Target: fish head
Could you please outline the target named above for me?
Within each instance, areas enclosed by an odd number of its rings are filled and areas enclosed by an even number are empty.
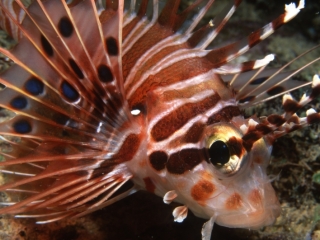
[[[236,227],[256,229],[273,223],[280,214],[281,209],[270,179],[267,175],[266,169],[270,160],[272,145],[267,138],[262,137],[255,141],[248,147],[248,141],[245,141],[244,137],[249,130],[253,120],[249,119],[246,120],[241,117],[236,117],[229,123],[219,123],[207,126],[200,141],[198,157],[204,160],[191,170],[184,173],[185,177],[177,179],[171,179],[172,181],[180,191],[188,207],[195,215],[205,218],[210,218],[214,216],[215,222],[221,225],[229,227]],[[239,122],[243,122],[240,127]],[[187,182],[182,185],[182,181]],[[185,157],[181,154],[181,158]]]

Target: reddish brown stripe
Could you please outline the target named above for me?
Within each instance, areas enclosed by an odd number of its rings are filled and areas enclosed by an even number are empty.
[[[184,142],[189,143],[197,143],[200,139],[204,130],[206,125],[199,122],[197,123],[196,123],[192,126],[191,127],[187,132],[184,138]]]
[[[256,61],[248,61],[250,62],[246,62],[242,64],[241,72],[244,72],[249,71],[253,69]],[[252,84],[251,82],[250,84]]]
[[[143,179],[143,180],[145,184],[146,190],[149,192],[154,193],[156,188],[152,180],[148,177],[144,178]]]
[[[245,134],[242,138],[243,142],[242,143],[243,147],[247,150],[248,153],[251,150],[253,143],[265,135],[273,131],[272,130],[270,127],[269,127],[263,124],[257,124],[254,129]]]
[[[196,31],[188,40],[187,42],[188,42],[191,48],[193,48],[197,46],[201,40],[205,37],[208,32],[208,30],[212,27],[208,24],[205,26],[204,26]]]
[[[160,71],[155,75],[150,75],[136,91],[134,95],[128,100],[131,107],[138,105],[145,101],[147,94],[148,93],[153,90],[159,86],[166,86],[170,85],[174,83],[181,82],[186,79],[189,79],[193,77],[197,76],[206,72],[213,68],[213,66],[210,62],[203,58],[197,58],[190,58],[184,59],[178,62],[176,62],[166,68],[165,68]]]
[[[151,164],[153,168],[159,171],[164,169],[165,167],[166,162],[167,164],[168,157],[166,153],[162,151],[156,151],[151,154],[149,158]]]
[[[184,149],[179,152],[177,152],[171,155],[166,165],[168,172],[175,174],[182,174],[187,171],[192,169],[200,163],[205,160],[204,155],[204,150],[202,149]]]
[[[175,25],[174,24],[178,18],[177,13],[180,3],[181,0],[168,0],[159,17],[158,21],[161,25],[166,26],[171,28]]]
[[[235,48],[237,47],[235,42],[231,44],[221,48],[212,50],[208,53],[206,57],[210,60],[210,62],[214,65],[213,68],[216,68],[226,63],[226,60],[229,55],[234,52]]]
[[[248,43],[250,48],[251,48],[255,45],[259,43],[261,40],[260,38],[261,34],[261,30],[259,30],[261,29],[257,30],[250,34],[248,38]]]
[[[239,107],[235,106],[228,106],[224,108],[217,113],[216,113],[208,118],[207,124],[210,125],[219,122],[229,122],[233,117],[241,115],[241,111],[240,111]]]
[[[140,15],[139,17],[138,15],[137,17],[130,21],[130,23],[129,23],[124,27],[122,32],[123,36],[124,41],[125,40],[127,36],[131,33],[132,33],[132,31],[137,24],[138,24],[141,19]]]
[[[279,16],[279,17],[272,21],[272,26],[274,30],[278,28],[284,24],[284,21],[285,13]]]
[[[136,70],[133,80],[128,85],[125,89],[130,90],[143,76],[143,75],[155,65],[159,62],[159,59],[162,59],[172,53],[178,50],[183,49],[188,47],[186,43],[181,44],[172,46],[169,46],[165,48],[153,55],[148,59],[140,66]]]
[[[116,159],[120,162],[124,162],[129,161],[133,158],[140,146],[141,139],[140,139],[139,135],[134,134],[130,134],[125,140],[122,145],[118,152],[114,157],[114,159]]]
[[[175,111],[164,117],[157,123],[155,125],[152,129],[151,134],[155,141],[161,141],[167,138],[173,134],[184,125],[191,119],[197,115],[205,112],[209,109],[216,105],[220,98],[221,97],[217,94],[210,96],[199,102],[195,103],[188,103],[182,106]]]
[[[177,99],[190,98],[199,93],[203,91],[205,91],[209,89],[214,89],[215,91],[215,86],[217,89],[217,84],[221,85],[225,85],[224,84],[218,76],[212,75],[212,79],[203,81],[202,82],[195,85],[186,86],[182,89],[181,90],[175,89],[168,90],[163,92],[161,97],[162,101],[169,102]],[[223,92],[220,96],[224,95]]]
[[[171,29],[163,27],[158,24],[154,24],[148,32],[143,35],[130,49],[123,57],[122,59],[123,63],[123,73],[124,79],[126,79],[128,75],[129,72],[135,64],[140,57],[148,50],[160,41],[165,38],[171,35],[172,35],[172,33]]]
[[[252,130],[254,131],[251,131],[245,134],[242,138],[243,142],[243,146],[246,150],[247,152],[251,151],[252,146],[254,143],[255,142],[263,136],[264,135],[260,132],[256,130]]]

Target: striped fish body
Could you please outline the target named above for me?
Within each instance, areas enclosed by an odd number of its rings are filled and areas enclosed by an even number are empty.
[[[275,29],[295,16],[303,6],[287,5],[285,13],[262,29],[251,34],[248,39],[213,50],[207,48],[241,2],[232,2],[216,18],[197,30],[197,26],[213,3],[213,0],[197,1],[178,14],[179,0],[169,0],[163,5],[155,1],[107,1],[103,4],[90,0],[70,2],[49,0],[36,1],[27,8],[19,1],[1,1],[2,25],[15,37],[23,36],[18,45],[10,51],[1,48],[1,52],[17,63],[0,76],[0,81],[5,87],[1,92],[0,106],[15,113],[14,117],[0,124],[0,133],[9,149],[1,152],[4,159],[0,164],[5,180],[0,189],[9,195],[2,203],[1,214],[10,214],[19,217],[36,217],[41,224],[71,217],[79,217],[113,203],[141,189],[147,190],[163,197],[165,204],[174,201],[184,204],[173,211],[174,220],[180,222],[185,218],[189,209],[199,217],[210,219],[202,229],[203,239],[209,239],[214,222],[229,227],[259,228],[273,223],[280,213],[280,205],[266,173],[273,141],[284,134],[319,120],[319,114],[312,110],[307,111],[308,118],[300,118],[293,114],[319,94],[319,77],[314,77],[312,93],[298,102],[286,94],[283,103],[285,111],[283,115],[273,115],[259,119],[255,117],[244,118],[241,110],[266,100],[270,93],[281,95],[304,84],[288,80],[291,73],[283,73],[279,70],[264,72],[264,68],[272,59],[272,55],[260,60],[231,65],[231,60],[239,56],[272,33]],[[233,76],[229,80],[222,75]],[[20,25],[22,14],[25,18]],[[126,187],[131,180],[134,184]]]

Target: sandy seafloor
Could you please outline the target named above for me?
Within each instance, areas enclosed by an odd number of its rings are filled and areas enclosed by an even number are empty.
[[[130,197],[80,219],[62,221],[45,225],[36,225],[32,219],[23,220],[0,218],[0,240],[20,239],[37,240],[98,240],[102,239],[115,240],[123,240],[136,239],[147,240],[151,239],[160,240],[194,240],[201,239],[200,235],[201,227],[205,220],[197,218],[190,212],[183,223],[173,223],[172,211],[178,204],[165,205],[160,198],[146,192],[138,192]],[[279,139],[274,145],[273,155],[268,170],[270,176],[274,179],[273,184],[282,206],[282,214],[273,225],[259,230],[233,229],[222,227],[215,225],[211,239],[260,239],[271,240],[320,239],[320,187],[311,180],[320,170],[320,163],[319,126],[315,125],[293,133]],[[289,24],[281,28],[271,37],[254,48],[249,55],[243,56],[242,60],[261,58],[270,53],[276,53],[276,58],[273,64],[277,66],[283,64],[308,48],[320,43],[320,4],[319,0],[306,1],[307,7]],[[225,28],[216,44],[223,42],[231,42],[247,35],[270,21],[282,12],[284,4],[291,1],[268,0],[249,0],[242,3],[234,16]],[[281,113],[281,98],[247,111],[247,114],[267,115],[271,113]],[[310,80],[314,73],[320,74],[320,62],[297,77],[300,80]],[[320,107],[319,100],[309,105],[319,111]],[[310,57],[306,57],[302,60],[307,61],[320,55],[319,51]],[[0,44],[7,44],[7,39],[1,34]],[[296,91],[293,95],[298,98],[305,90]],[[307,108],[298,113],[302,116]],[[299,60],[298,65],[304,64]]]

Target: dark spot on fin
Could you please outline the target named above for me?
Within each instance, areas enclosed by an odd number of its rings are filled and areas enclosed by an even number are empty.
[[[69,122],[67,121],[70,121],[70,118],[67,116],[63,114],[57,113],[59,114],[55,114],[52,116],[52,120],[57,123],[64,126],[65,125]]]
[[[104,65],[100,65],[98,68],[98,75],[101,82],[111,82],[113,79],[113,75],[111,70],[108,66]]]
[[[44,86],[43,82],[39,80],[39,79],[35,77],[32,77],[26,82],[25,87],[26,91],[35,96],[40,95],[44,90]]]
[[[42,35],[41,36],[41,43],[42,47],[46,54],[50,57],[52,57],[54,53],[53,49],[51,45],[46,38]]]
[[[62,94],[69,100],[73,102],[77,101],[79,98],[79,94],[75,88],[70,84],[66,81],[63,81],[61,85]]]
[[[29,122],[25,120],[20,120],[18,121],[13,124],[13,129],[14,127],[15,132],[22,134],[24,134],[28,133],[32,130],[31,126]]]
[[[257,85],[261,84],[267,80],[269,78],[267,77],[262,77],[257,79],[256,79],[250,82],[250,85]]]
[[[63,37],[70,37],[72,35],[73,31],[73,26],[69,18],[68,17],[65,17],[61,18],[58,24],[58,28],[60,33]]]
[[[83,79],[84,77],[84,76],[81,70],[77,64],[73,59],[69,59],[69,62],[70,66],[79,79]]]
[[[117,42],[115,38],[111,37],[110,37],[106,39],[106,46],[108,54],[112,56],[117,56],[119,51]]]
[[[284,91],[284,88],[280,86],[276,86],[267,91],[267,93],[269,96],[273,96],[278,94]]]
[[[27,99],[25,97],[19,96],[11,100],[10,104],[13,108],[18,109],[24,109],[27,105]]]
[[[244,98],[243,98],[239,100],[239,103],[242,103],[249,102],[253,100],[254,100],[255,96],[249,96]]]

